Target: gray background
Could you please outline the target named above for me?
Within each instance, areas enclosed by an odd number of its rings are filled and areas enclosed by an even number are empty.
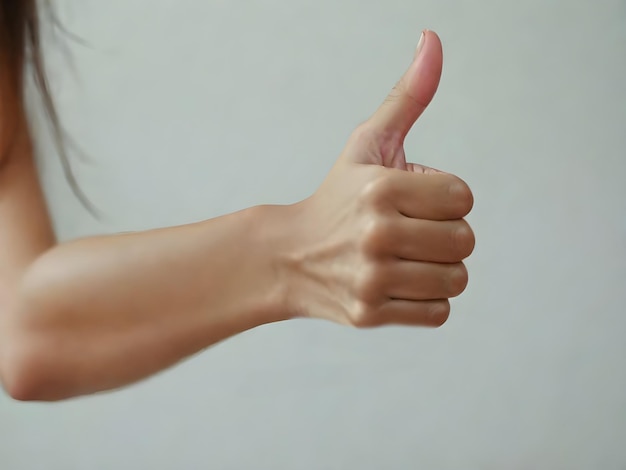
[[[73,164],[90,198],[109,215],[105,222],[95,222],[79,205],[64,180],[40,116],[35,115],[43,178],[60,237],[64,239],[97,233],[148,228],[201,220],[260,203],[291,203],[309,195],[323,179],[352,129],[372,112],[408,65],[422,27],[438,31],[444,43],[445,63],[440,92],[406,144],[410,159],[460,174],[474,190],[476,203],[470,219],[477,236],[477,249],[468,263],[471,279],[467,292],[453,303],[452,319],[440,330],[393,328],[361,332],[323,322],[297,321],[258,328],[230,340],[159,376],[120,392],[55,404],[18,404],[0,395],[0,466],[2,470],[141,469],[626,469],[626,323],[624,303],[626,278],[626,1],[622,0],[583,1],[293,0],[236,1],[216,0],[68,0],[55,5],[66,27],[90,42],[85,48],[60,35],[46,44],[52,85],[66,127],[89,155],[91,163]]]

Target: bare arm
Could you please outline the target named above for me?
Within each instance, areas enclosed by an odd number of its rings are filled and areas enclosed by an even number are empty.
[[[284,217],[273,218],[279,207],[259,207],[200,223],[139,233],[83,239],[53,247],[54,241],[27,145],[23,143],[19,155],[13,155],[0,175],[0,198],[1,288],[0,369],[5,387],[15,398],[54,400],[118,387],[135,381],[164,368],[224,338],[261,324],[286,318],[280,300],[280,287],[271,257],[277,253],[272,239]]]
[[[296,316],[315,317],[361,327],[394,324],[439,326],[449,317],[449,298],[462,293],[467,283],[467,272],[461,261],[472,252],[474,240],[471,229],[462,218],[470,211],[473,202],[470,190],[459,178],[406,162],[403,146],[404,138],[432,98],[439,82],[442,62],[441,45],[436,35],[430,31],[412,65],[377,112],[355,132],[325,181],[312,197],[292,206],[261,206],[196,224],[124,235],[95,237],[56,246],[32,162],[27,139],[23,139],[0,174],[0,377],[9,393],[17,399],[54,400],[119,387],[141,379],[227,337],[255,326]]]

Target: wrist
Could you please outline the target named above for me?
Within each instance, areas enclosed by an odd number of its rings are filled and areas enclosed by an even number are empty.
[[[290,269],[292,254],[299,240],[297,233],[298,221],[298,204],[290,205],[262,205],[253,207],[247,210],[247,231],[248,245],[253,251],[252,256],[263,259],[266,272],[270,281],[267,285],[267,294],[264,301],[266,310],[269,315],[269,322],[286,320],[296,317],[298,313],[290,299],[294,297],[292,277]]]

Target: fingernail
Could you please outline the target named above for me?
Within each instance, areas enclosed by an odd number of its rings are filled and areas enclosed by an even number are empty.
[[[415,51],[415,58],[417,58],[423,47],[424,42],[425,38],[425,34],[424,30],[421,34],[418,44]]]

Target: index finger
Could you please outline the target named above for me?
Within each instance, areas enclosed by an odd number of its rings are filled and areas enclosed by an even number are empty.
[[[471,211],[473,204],[473,195],[468,185],[461,179],[454,175],[446,173],[415,173],[393,169],[388,169],[392,173],[389,181],[388,194],[389,199],[396,210],[407,217],[418,219],[433,220],[453,220],[462,219]]]

